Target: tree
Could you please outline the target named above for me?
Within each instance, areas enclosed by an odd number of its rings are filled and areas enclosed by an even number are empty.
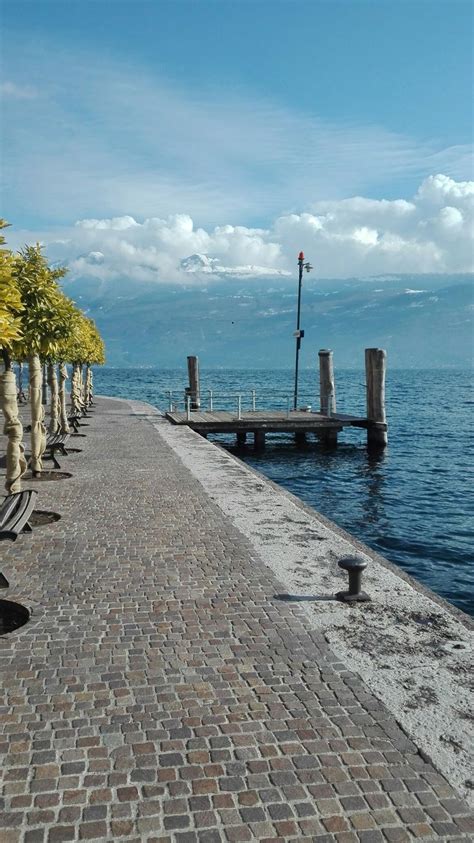
[[[69,433],[69,427],[66,406],[66,382],[68,375],[66,363],[70,361],[74,363],[81,349],[82,339],[82,333],[81,329],[83,318],[82,312],[76,308],[74,304],[70,299],[66,299],[65,305],[69,310],[69,331],[67,336],[60,342],[58,350],[59,370],[59,394],[60,416],[60,429],[61,433]],[[79,412],[79,408],[77,404],[77,387],[76,374],[74,370],[72,394],[73,398],[73,410]]]
[[[93,382],[92,377],[92,364],[104,365],[105,359],[105,352],[104,345],[97,328],[93,320],[86,318],[85,331],[85,345],[83,361],[86,365],[86,376],[84,382],[84,401],[87,407],[92,403]]]
[[[0,233],[0,347],[5,370],[0,376],[0,404],[5,419],[4,432],[8,438],[7,446],[6,487],[8,493],[20,492],[22,475],[26,469],[26,463],[22,441],[23,435],[23,428],[18,413],[16,381],[11,366],[11,354],[13,345],[22,340],[21,319],[23,306],[18,286],[14,274],[15,261],[10,250],[3,248],[6,239]],[[0,231],[9,225],[5,220],[0,219]]]
[[[33,246],[26,246],[16,257],[14,261],[13,275],[17,283],[23,305],[21,313],[21,338],[12,345],[17,359],[28,359],[31,406],[31,467],[33,476],[39,476],[42,469],[42,458],[46,443],[46,430],[44,425],[41,392],[42,377],[41,362],[54,358],[61,340],[66,337],[70,328],[68,322],[64,320],[61,305],[61,291],[57,282],[67,273],[65,267],[50,268],[42,253],[40,243]]]
[[[57,302],[57,318],[62,327],[63,339],[59,340],[55,350],[50,352],[47,359],[47,375],[51,398],[49,432],[54,434],[61,430],[61,432],[69,432],[67,418],[65,402],[64,373],[61,369],[63,364],[62,349],[64,343],[72,333],[77,312],[73,302],[60,291]],[[58,362],[60,365],[60,382],[61,386],[58,390],[57,366]]]
[[[94,321],[86,316],[83,312],[76,310],[72,331],[61,350],[64,360],[72,363],[73,369],[71,384],[71,400],[74,412],[80,413],[90,402],[90,396],[92,387],[91,374],[91,365],[96,364],[101,365],[105,362],[104,345]],[[83,367],[86,363],[87,370],[85,379],[83,379]]]

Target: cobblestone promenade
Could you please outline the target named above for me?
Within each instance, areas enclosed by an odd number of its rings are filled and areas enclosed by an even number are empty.
[[[446,781],[422,758],[388,712],[308,628],[301,607],[273,599],[282,588],[166,444],[147,416],[134,415],[129,403],[99,399],[85,437],[73,441],[83,451],[60,460],[72,479],[39,483],[38,509],[59,511],[63,519],[20,537],[15,545],[2,542],[0,568],[12,583],[5,597],[33,608],[32,620],[20,630],[0,638],[1,726],[0,743],[2,785],[0,835],[1,843],[57,843],[71,840],[199,842],[308,839],[344,843],[401,843],[414,840],[473,840],[466,807]]]

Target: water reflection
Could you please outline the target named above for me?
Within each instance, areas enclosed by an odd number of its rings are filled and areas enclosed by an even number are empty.
[[[383,451],[377,451],[367,450],[364,452],[365,460],[365,465],[361,466],[362,479],[366,481],[365,485],[366,493],[364,496],[362,505],[366,521],[370,523],[377,524],[379,532],[381,532],[382,523],[386,524],[387,520],[385,508],[384,490],[386,483],[386,477],[383,469],[387,459],[387,454]]]

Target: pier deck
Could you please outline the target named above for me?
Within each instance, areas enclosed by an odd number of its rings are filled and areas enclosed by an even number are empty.
[[[267,432],[286,432],[290,433],[305,432],[321,433],[325,430],[341,430],[345,427],[353,427],[366,428],[371,424],[366,418],[344,414],[336,414],[328,416],[317,413],[301,411],[292,411],[262,410],[242,412],[240,419],[234,411],[202,411],[190,411],[189,418],[187,412],[166,412],[166,418],[172,423],[178,425],[186,425],[195,430],[206,432],[232,432],[261,430]]]

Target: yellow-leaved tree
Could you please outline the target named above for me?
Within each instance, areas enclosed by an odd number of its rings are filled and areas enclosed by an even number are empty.
[[[65,267],[50,268],[41,250],[40,243],[33,246],[26,246],[14,259],[13,275],[16,281],[23,305],[20,315],[22,337],[13,343],[12,348],[16,359],[28,361],[31,409],[31,468],[33,477],[39,477],[42,469],[42,457],[46,444],[46,430],[44,424],[44,413],[41,401],[42,371],[41,362],[54,359],[60,342],[67,336],[71,329],[69,319],[65,317],[65,309],[62,304],[64,298],[58,282],[66,273]]]
[[[63,362],[63,349],[74,330],[74,326],[78,311],[74,304],[64,293],[60,292],[56,303],[58,320],[63,328],[62,334],[54,348],[50,350],[46,360],[47,366],[47,378],[50,391],[50,410],[49,433],[54,434],[61,432],[68,432],[67,418],[65,402],[65,389],[61,391],[58,385],[57,367],[59,363],[60,371],[59,381],[63,383],[61,369]],[[62,415],[64,415],[66,427],[63,430]],[[62,413],[62,401],[65,405]]]
[[[7,438],[6,491],[12,494],[21,490],[21,477],[26,468],[26,463],[22,441],[23,435],[23,428],[18,413],[16,380],[11,365],[11,355],[14,344],[20,342],[22,338],[21,317],[23,306],[19,289],[14,273],[14,258],[10,250],[4,248],[5,238],[0,233],[0,347],[4,365],[4,370],[0,376],[0,403],[4,418],[4,432]],[[0,219],[0,231],[9,225],[5,220]]]
[[[81,345],[83,341],[82,334],[83,313],[74,304],[71,300],[66,299],[70,314],[70,330],[68,334],[59,344],[58,350],[59,370],[59,389],[60,423],[59,428],[61,433],[70,433],[67,414],[66,403],[66,381],[69,377],[66,364],[75,361],[80,353]],[[75,405],[73,399],[73,413],[79,412],[79,408]]]
[[[93,384],[92,365],[103,365],[105,362],[105,350],[103,341],[95,324],[92,319],[86,318],[85,335],[86,333],[86,343],[83,361],[86,365],[86,371],[83,388],[83,399],[86,407],[92,405],[93,389]]]
[[[76,311],[76,317],[74,321],[74,328],[62,351],[65,361],[72,363],[73,367],[71,381],[71,401],[73,413],[79,415],[90,405],[92,397],[92,384],[91,365],[102,365],[105,361],[104,345],[94,321],[80,311]],[[83,378],[83,367],[86,363],[86,376]]]

